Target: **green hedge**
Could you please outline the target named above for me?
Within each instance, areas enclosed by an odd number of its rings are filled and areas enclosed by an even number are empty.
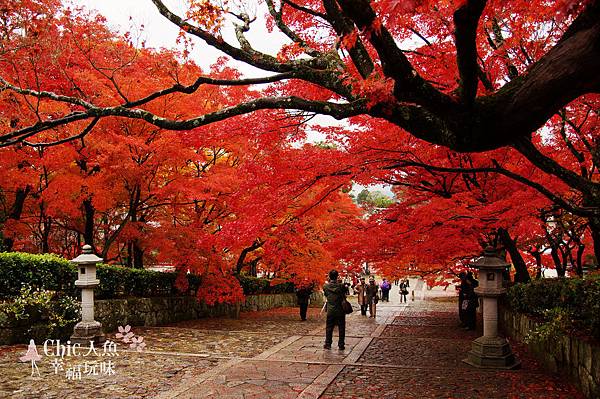
[[[76,268],[63,258],[52,254],[47,254],[39,255],[23,253],[0,253],[0,298],[10,298],[19,296],[22,287],[29,286],[35,289],[43,289],[65,293],[67,295],[75,296],[78,291],[73,283],[77,277],[77,273]]]
[[[37,289],[55,291],[71,296],[78,296],[80,290],[73,284],[77,277],[76,267],[68,261],[55,255],[48,254],[38,255],[23,253],[0,253],[0,298],[13,298],[18,296],[22,287],[27,286]],[[174,285],[178,273],[172,272],[166,273],[139,269],[135,269],[99,264],[97,270],[97,277],[100,281],[100,285],[96,288],[95,293],[96,299],[107,299],[129,297],[133,296],[140,297],[177,295],[181,294]],[[187,278],[190,292],[195,293],[200,284],[201,280],[199,276],[188,274]]]
[[[240,275],[238,278],[243,289],[245,295],[267,294],[294,293],[294,285],[290,282],[286,282],[274,285],[271,285],[271,280],[265,278],[261,278],[243,275]]]
[[[24,286],[20,291],[19,295],[11,298],[11,302],[0,302],[0,345],[18,343],[26,343],[30,339],[41,341],[51,337],[67,340],[73,331],[73,327],[80,319],[80,304],[75,298],[52,291],[34,289],[29,286]]]
[[[37,289],[61,292],[62,294],[75,297],[79,295],[79,289],[73,284],[77,277],[77,271],[75,266],[65,259],[55,255],[47,254],[40,255],[23,253],[0,253],[0,298],[14,298],[19,295],[22,287],[26,286]],[[181,295],[175,284],[177,272],[160,272],[99,264],[97,270],[97,277],[100,281],[100,285],[94,290],[96,299]],[[239,279],[245,295],[289,293],[294,292],[294,285],[289,282],[272,285],[269,279],[246,276],[240,276]],[[187,274],[189,293],[194,295],[201,283],[201,277],[193,274]]]
[[[513,286],[508,290],[507,301],[511,308],[519,312],[533,315],[542,318],[557,310],[565,311],[573,323],[573,327],[586,331],[596,338],[600,338],[600,277],[583,279],[579,278],[543,279]]]

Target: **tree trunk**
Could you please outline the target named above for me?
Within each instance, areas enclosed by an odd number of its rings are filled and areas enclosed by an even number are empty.
[[[126,266],[128,267],[132,267],[133,265],[133,244],[130,240],[127,244],[127,249]]]
[[[45,217],[42,224],[41,229],[41,252],[44,253],[50,253],[49,238],[52,223],[51,218],[47,217]]]
[[[136,240],[134,240],[132,245],[133,251],[133,268],[139,269],[143,269],[144,268],[143,259],[144,250],[139,246],[139,242],[136,238]]]
[[[504,247],[508,252],[516,272],[515,277],[515,283],[525,283],[531,281],[525,262],[522,257],[516,245],[516,242],[510,236],[507,230],[503,228],[498,228],[498,234],[500,239]]]
[[[94,243],[94,227],[95,209],[92,203],[91,197],[83,201],[83,204],[85,217],[84,236],[84,240],[85,244],[91,245],[96,254]]]
[[[578,245],[578,246],[576,258],[575,263],[576,261],[576,266],[577,274],[581,277],[583,277],[583,254],[585,249],[585,245],[581,244]]]
[[[535,258],[536,262],[536,269],[537,267],[536,274],[536,279],[541,279],[542,275],[542,266],[541,255],[539,251],[537,250],[531,252],[531,255]]]
[[[18,188],[15,194],[15,199],[10,212],[7,219],[19,220],[23,209],[25,200],[31,188],[28,186],[25,188]],[[14,244],[14,239],[8,237],[4,238],[2,248],[7,252],[11,251]]]
[[[600,265],[600,218],[589,218],[589,227],[591,234],[593,245],[594,254],[596,259],[596,266]]]
[[[242,250],[238,259],[236,263],[236,274],[239,274],[242,270],[245,265],[245,259],[249,253],[261,247],[262,247],[263,243],[260,239],[256,239],[251,246],[247,247]]]
[[[553,243],[551,243],[551,256],[555,265],[558,277],[565,277],[565,270],[563,269],[561,261],[558,253],[559,253],[557,246]]]

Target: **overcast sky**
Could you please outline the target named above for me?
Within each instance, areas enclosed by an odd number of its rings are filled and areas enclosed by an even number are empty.
[[[158,48],[177,48],[176,41],[179,29],[160,14],[150,0],[67,0],[75,6],[84,6],[88,9],[97,11],[107,18],[109,26],[121,32],[131,31],[135,35],[143,27],[140,39],[146,41],[146,46]],[[251,9],[247,11],[252,14],[259,14],[257,20],[251,24],[251,29],[247,36],[254,47],[258,50],[276,55],[282,43],[286,42],[285,36],[276,32],[268,33],[264,25],[264,20],[257,11]],[[199,40],[194,41],[195,49],[190,56],[203,68],[208,68],[222,53],[204,44]],[[180,15],[184,15],[186,9],[184,0],[165,0],[164,3],[173,11]],[[264,76],[266,73],[245,65],[238,65],[245,75],[252,76]],[[232,29],[227,29],[223,33],[225,40],[233,44],[237,44]]]
[[[177,48],[176,41],[179,29],[160,14],[150,0],[69,0],[74,6],[84,6],[89,9],[97,11],[106,18],[110,27],[122,33],[129,31],[135,34],[143,26],[139,40],[145,40],[147,47],[162,48]],[[254,47],[258,50],[275,55],[280,47],[286,40],[282,34],[268,33],[262,20],[258,14],[258,20],[251,25],[251,29],[247,36]],[[203,69],[207,69],[222,54],[197,40],[191,56]],[[173,11],[182,16],[185,11],[185,0],[165,0],[165,4]],[[265,76],[265,72],[259,71],[254,68],[239,63],[235,66],[248,76]],[[320,116],[311,122],[323,125],[337,126],[341,123],[330,117]],[[387,195],[393,196],[389,187],[381,185],[369,186],[369,190],[381,190]],[[313,142],[325,140],[325,136],[313,131],[309,136],[309,141]],[[224,33],[224,38],[231,43],[236,43],[231,30]],[[355,184],[353,191],[356,195],[363,187]]]

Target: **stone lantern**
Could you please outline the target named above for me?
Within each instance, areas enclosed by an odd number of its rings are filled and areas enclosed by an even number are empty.
[[[89,340],[99,344],[106,340],[102,332],[102,327],[100,322],[94,320],[94,287],[99,286],[99,281],[96,277],[96,264],[103,260],[94,254],[90,245],[84,245],[82,249],[83,253],[70,261],[77,266],[78,274],[78,278],[75,282],[76,286],[82,289],[81,297],[82,321],[76,324],[73,334],[70,339],[72,343],[89,344]]]
[[[483,255],[471,265],[479,270],[479,286],[474,290],[483,300],[483,335],[473,341],[471,350],[463,361],[475,367],[497,369],[515,369],[521,364],[515,357],[506,339],[498,336],[498,297],[507,292],[503,282],[503,272],[511,266],[498,257],[493,247],[487,247]]]

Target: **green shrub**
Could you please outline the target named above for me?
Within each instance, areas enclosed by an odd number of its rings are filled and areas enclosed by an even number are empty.
[[[0,298],[14,298],[20,295],[22,287],[27,286],[33,289],[56,291],[68,296],[78,297],[80,290],[73,284],[77,278],[77,268],[68,261],[55,255],[45,254],[41,255],[22,253],[0,253]],[[95,289],[95,298],[102,299],[123,298],[132,296],[143,297],[181,295],[175,284],[177,272],[160,272],[99,264],[97,268],[97,277],[100,281],[100,285]],[[187,273],[189,292],[194,295],[201,282],[201,277]]]
[[[290,282],[285,282],[271,286],[271,280],[265,278],[261,278],[244,275],[239,275],[238,279],[245,295],[269,294],[294,293],[294,285]]]
[[[552,350],[556,349],[555,343],[566,333],[568,329],[572,327],[570,314],[566,309],[560,308],[554,308],[544,312],[544,318],[546,322],[538,326],[532,330],[524,337],[524,341],[528,344],[544,344]]]
[[[64,259],[52,254],[37,255],[24,253],[0,253],[0,298],[4,298],[15,297],[19,295],[22,287],[28,286],[34,289],[42,289],[62,292],[68,295],[75,295],[78,291],[73,283],[77,277],[77,272],[74,266]]]
[[[80,305],[78,301],[71,297],[52,291],[24,286],[17,297],[12,298],[11,302],[4,302],[0,304],[0,327],[17,329],[25,341],[29,339],[42,340],[52,337],[67,339],[80,317]]]
[[[27,286],[37,289],[60,292],[69,296],[78,297],[80,290],[73,284],[77,278],[77,268],[67,260],[55,255],[45,254],[41,255],[22,253],[0,253],[0,298],[13,298],[19,295],[22,287]],[[95,290],[95,299],[103,299],[181,295],[182,293],[176,288],[177,272],[160,272],[100,264],[97,267],[97,277],[101,283]],[[272,285],[269,279],[242,275],[238,277],[245,295],[290,293],[294,291],[294,286],[290,281]],[[188,293],[194,296],[202,280],[200,276],[187,273]]]
[[[557,325],[552,319],[560,315],[561,323],[565,320],[569,320],[569,327],[585,330],[595,337],[600,339],[600,278],[562,278],[560,279],[542,279],[523,284],[516,284],[508,290],[507,300],[511,308],[519,312],[534,315],[554,324],[546,326],[546,331],[541,331],[539,335],[545,335],[549,330],[554,330]]]
[[[254,277],[250,276],[240,275],[238,279],[245,295],[254,295],[258,294],[263,293],[267,290],[270,284],[268,279]]]
[[[269,286],[269,293],[275,294],[288,293],[293,293],[295,288],[293,283],[289,282],[285,282],[283,283],[278,284],[271,286]]]

